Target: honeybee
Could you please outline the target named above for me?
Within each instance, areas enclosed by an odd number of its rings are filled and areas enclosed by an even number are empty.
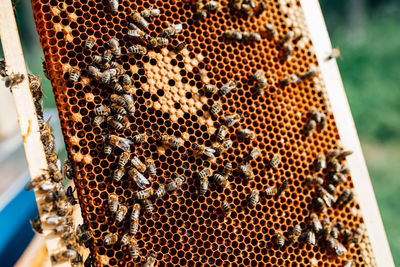
[[[264,26],[264,27],[269,35],[274,39],[277,39],[278,36],[277,33],[273,24],[267,24],[265,25]]]
[[[224,216],[226,217],[230,216],[231,212],[231,207],[228,202],[223,201],[222,204],[222,208],[224,212]]]
[[[331,207],[333,203],[337,202],[336,201],[335,197],[333,196],[329,193],[323,188],[318,186],[317,191],[319,195],[324,201],[328,207]]]
[[[141,133],[143,134],[138,134],[133,136],[133,141],[135,144],[139,144],[143,143],[147,141],[147,134],[145,133]]]
[[[224,143],[220,144],[219,143],[214,146],[216,156],[217,155],[218,155],[229,149],[232,146],[233,142],[229,139],[226,140],[222,142]]]
[[[230,162],[226,162],[224,166],[223,172],[224,176],[228,177],[230,175],[232,168],[232,163]]]
[[[240,165],[239,168],[240,170],[248,180],[253,180],[254,178],[254,174],[249,165]]]
[[[41,87],[41,81],[40,76],[36,76],[32,74],[28,74],[29,84],[30,90],[32,94],[36,101],[39,101],[42,97],[43,93]]]
[[[141,266],[146,267],[152,267],[156,266],[156,255],[153,253],[151,253],[149,257],[147,259],[146,263],[145,263]]]
[[[213,94],[216,93],[216,89],[215,85],[211,84],[208,84],[204,86],[204,89],[208,92]]]
[[[362,239],[363,232],[364,231],[360,228],[357,228],[355,232],[353,234],[352,239],[353,243],[357,244],[358,242],[359,244],[361,237]]]
[[[267,187],[264,191],[264,192],[266,196],[272,196],[276,195],[278,191],[277,190],[276,186],[271,186],[273,187]]]
[[[48,72],[45,61],[42,61],[42,70],[46,79],[50,80]]]
[[[337,199],[335,204],[338,206],[342,204],[343,204],[343,203],[350,195],[351,191],[347,188],[345,188],[342,193],[341,193]]]
[[[129,250],[130,248],[130,254],[133,260],[136,261],[139,257],[139,248],[137,244],[137,241],[133,238],[130,239],[130,243],[129,246],[130,244]]]
[[[242,128],[237,132],[245,138],[247,138],[251,140],[255,139],[255,133],[249,129],[243,128]]]
[[[315,69],[311,69],[309,70],[300,77],[302,81],[303,80],[304,82],[304,80],[308,80],[316,76],[317,75],[317,71]]]
[[[154,206],[151,200],[149,199],[145,199],[141,201],[147,213],[149,213],[149,214],[153,212],[154,210]]]
[[[66,191],[65,195],[70,204],[73,205],[77,204],[76,198],[74,197],[73,192],[75,191],[75,187],[73,190],[72,187],[73,186],[69,186]]]
[[[122,152],[119,158],[118,162],[118,166],[123,167],[126,165],[130,157],[130,153],[128,152]]]
[[[339,55],[341,54],[339,48],[333,48],[330,54],[326,57],[326,61],[328,61],[332,59],[335,59],[341,56]]]
[[[111,38],[109,42],[110,47],[111,51],[115,58],[120,58],[121,54],[121,48],[120,48],[118,40],[114,38]]]
[[[326,168],[326,163],[325,156],[323,154],[319,154],[317,158],[315,167],[315,171],[318,172]]]
[[[322,220],[322,229],[320,233],[320,234],[323,239],[327,240],[332,228],[331,222],[328,217],[324,217]]]
[[[315,204],[315,208],[316,207],[318,211],[323,212],[325,211],[326,207],[326,205],[322,198],[318,197],[314,199]]]
[[[324,181],[321,177],[308,177],[305,179],[305,183],[309,185],[321,185],[325,182]]]
[[[105,236],[103,241],[105,246],[110,246],[114,244],[118,241],[118,235],[114,233],[110,233]]]
[[[327,116],[323,113],[321,113],[320,116],[320,126],[321,130],[322,130],[326,129],[327,125]]]
[[[166,134],[162,134],[160,137],[160,141],[165,145],[169,145],[170,147],[174,149],[178,148],[181,144],[181,140],[174,136],[171,136]]]
[[[329,184],[326,186],[326,190],[332,195],[336,194],[336,188],[333,184]]]
[[[342,202],[342,206],[345,206],[353,200],[354,196],[354,192],[350,192],[349,196]]]
[[[150,39],[148,43],[149,46],[153,48],[162,47],[167,46],[169,43],[169,39],[168,39],[164,37],[156,37],[151,39]]]
[[[103,59],[101,56],[97,55],[93,55],[92,58],[93,62],[101,67],[102,67],[102,63]]]
[[[137,27],[137,26],[131,23],[130,22],[128,26],[132,29],[127,32],[128,36],[133,37],[131,38],[137,39],[143,41],[147,41],[148,39],[148,35],[144,32],[138,28]]]
[[[167,38],[172,37],[181,32],[183,28],[182,24],[174,24],[165,29],[164,31],[161,35],[162,37],[166,37]]]
[[[118,0],[108,0],[112,13],[113,14],[115,15],[118,11],[118,4],[119,6]]]
[[[259,201],[260,199],[259,195],[259,191],[255,189],[253,189],[250,194],[249,199],[249,206],[250,208],[254,208]]]
[[[39,214],[35,219],[31,220],[30,221],[31,226],[34,232],[38,233],[39,234],[43,233],[42,225],[41,222]]]
[[[128,170],[128,175],[134,180],[136,184],[140,189],[144,189],[146,187],[150,185],[150,183],[146,177],[140,172],[136,169],[134,168],[130,168],[132,169]],[[146,170],[146,165],[145,168]]]
[[[204,168],[198,173],[198,177],[201,179],[210,177],[212,174],[211,170],[208,168]]]
[[[244,15],[248,17],[252,16],[254,14],[254,10],[250,4],[242,4],[241,6],[241,10]]]
[[[294,33],[291,31],[285,34],[285,35],[280,42],[280,45],[283,46],[288,42],[292,40],[294,36]]]
[[[99,126],[105,121],[106,117],[104,116],[95,116],[95,118],[93,120],[93,125],[95,126]]]
[[[125,107],[129,113],[129,114],[133,115],[135,113],[136,109],[135,108],[135,104],[132,95],[128,94],[123,94],[122,97],[125,103]]]
[[[242,6],[243,0],[233,0],[232,2],[232,6],[235,10],[240,11]]]
[[[210,110],[211,115],[217,115],[222,109],[222,105],[218,102],[214,102],[211,107]]]
[[[305,135],[306,137],[310,137],[315,132],[316,128],[317,125],[315,120],[310,120],[306,126],[305,129]]]
[[[121,221],[125,218],[126,212],[127,214],[128,209],[127,207],[123,205],[119,205],[119,207],[116,213],[116,221],[119,222],[123,222]]]
[[[25,79],[25,75],[23,74],[18,74],[20,73],[14,74],[16,73],[11,73],[10,75],[6,76],[5,81],[5,86],[11,89],[12,89],[12,87],[20,83]]]
[[[319,234],[322,229],[323,228],[321,223],[319,219],[318,220],[318,216],[314,213],[311,213],[310,216],[311,224],[312,228],[315,233]]]
[[[209,181],[208,178],[205,177],[200,180],[200,184],[199,193],[201,195],[205,195],[207,193],[209,185]]]
[[[283,60],[286,61],[290,60],[291,57],[293,52],[293,48],[291,44],[286,44],[283,48]]]
[[[6,63],[4,59],[0,59],[0,77],[4,77],[3,78],[7,76]]]
[[[139,218],[141,207],[139,203],[135,203],[133,207],[130,219],[130,234],[134,236],[137,232],[139,227]]]
[[[127,231],[126,234],[125,232],[121,238],[120,243],[124,246],[129,244],[130,242],[131,237]]]
[[[115,91],[115,92],[120,93],[124,93],[125,91],[123,87],[117,82],[111,81],[112,86]],[[117,80],[116,77],[115,80]]]
[[[119,204],[118,197],[118,196],[114,194],[110,194],[108,198],[108,201],[109,209],[111,213],[116,213],[118,209]]]
[[[83,231],[77,235],[77,239],[80,244],[85,244],[93,237],[93,233],[91,231],[85,230]]]
[[[229,185],[228,176],[225,176],[218,173],[214,173],[213,178],[215,182],[219,185],[224,188],[229,187]],[[206,176],[205,178],[207,178]]]
[[[242,40],[243,36],[244,35],[240,32],[235,30],[227,30],[223,33],[223,37],[228,38],[226,39],[237,40],[239,41]]]
[[[108,49],[104,51],[102,58],[102,63],[105,64],[110,62],[113,56],[113,54],[111,50],[109,49]]]
[[[242,39],[244,40],[260,42],[261,41],[261,37],[260,34],[254,32],[246,31],[242,33]]]
[[[93,48],[95,44],[96,40],[93,36],[89,36],[85,41],[85,48],[89,50]]]
[[[263,70],[259,69],[261,70],[258,70],[252,75],[252,79],[257,82],[259,82],[263,79],[265,78],[265,74]]]
[[[305,240],[307,244],[314,245],[316,244],[316,238],[315,234],[312,229],[308,229],[305,236]]]
[[[48,179],[49,177],[50,176],[46,173],[41,175],[40,175],[31,180],[25,187],[25,190],[28,191],[29,191],[40,186],[40,185],[44,183],[44,181]]]
[[[280,247],[283,247],[285,243],[286,239],[283,235],[282,233],[278,232],[275,236],[275,240],[276,244]]]
[[[337,227],[332,227],[332,229],[330,233],[330,234],[333,238],[337,239],[339,235],[339,231]]]
[[[57,253],[58,254],[51,255],[50,259],[51,259],[52,264],[57,264],[74,259],[78,256],[77,252],[75,250],[69,249],[68,250]]]
[[[61,217],[57,215],[50,215],[46,217],[45,222],[49,225],[55,226],[59,225],[63,223],[65,223],[65,218],[63,217]]]
[[[132,82],[130,76],[128,74],[124,74],[126,75],[123,75],[123,84],[124,88],[127,87],[131,86],[132,84]],[[126,91],[127,91],[129,90],[123,89]]]
[[[289,236],[288,242],[291,244],[296,243],[298,240],[301,234],[302,230],[301,231],[301,226],[298,224],[296,224],[293,228],[293,229],[290,235]]]
[[[276,196],[280,196],[287,188],[290,181],[289,179],[285,179],[279,187],[278,187]]]
[[[353,151],[351,150],[341,150],[336,157],[336,158],[340,160],[341,159],[343,159],[352,154],[353,154]]]
[[[134,12],[132,16],[133,21],[138,25],[143,28],[148,28],[148,24],[149,24],[142,16],[140,13],[136,12]]]
[[[210,1],[204,4],[204,8],[208,11],[215,11],[219,9],[220,9],[221,6],[219,2],[215,1]]]
[[[114,172],[113,176],[113,180],[116,182],[119,182],[125,174],[125,167],[123,166],[119,166]]]
[[[166,189],[168,192],[172,192],[178,190],[182,185],[185,181],[186,180],[185,177],[181,176],[179,176],[174,179],[169,181],[166,185]]]
[[[141,162],[139,158],[136,156],[134,156],[131,161],[131,163],[136,169],[142,173],[144,173],[145,172],[147,168],[145,164]]]
[[[228,127],[224,125],[221,125],[217,133],[217,140],[220,142],[222,142],[225,138],[229,131]]]
[[[146,159],[146,165],[147,169],[146,169],[149,174],[151,177],[155,177],[156,175],[156,167],[154,161],[155,160],[150,159]]]
[[[154,192],[153,188],[149,187],[150,188],[147,188],[137,192],[135,195],[136,199],[141,200],[146,199],[152,197]]]
[[[237,82],[235,80],[231,80],[225,84],[220,88],[220,92],[222,95],[226,95],[227,94],[231,91],[235,89],[237,85]]]
[[[72,68],[69,73],[69,79],[73,82],[77,82],[81,74],[80,70],[76,68]]]
[[[90,66],[89,65],[88,70],[89,75],[95,78],[95,80],[100,81],[102,77],[102,74],[98,68],[94,66]]]
[[[107,124],[113,128],[118,131],[122,131],[125,127],[123,124],[118,121],[112,116],[108,116],[106,119]]]
[[[94,114],[97,115],[106,116],[110,114],[110,108],[109,108],[104,105],[99,105],[101,106],[96,107],[94,111]]]
[[[260,152],[257,148],[253,148],[250,152],[249,155],[249,159],[252,160],[257,159],[259,157],[260,153]]]
[[[120,149],[125,152],[130,152],[130,146],[133,142],[131,140],[121,137],[114,135],[108,135],[106,138],[106,145],[104,149],[104,153],[108,155],[108,153],[109,155],[114,147],[118,147]]]
[[[174,48],[174,53],[178,54],[179,53],[184,49],[186,48],[187,44],[184,40],[183,42],[178,43]]]
[[[158,199],[163,197],[166,193],[166,189],[165,185],[160,185],[159,187],[154,194],[155,199]]]
[[[147,54],[147,50],[146,47],[145,47],[141,45],[136,45],[132,46],[128,48],[128,52],[135,54],[141,55],[145,55]]]
[[[214,158],[215,157],[214,152],[215,154],[215,149],[213,149],[209,147],[203,146],[204,145],[193,144],[192,147],[193,150],[200,156],[204,155],[210,158]]]
[[[281,158],[279,154],[274,154],[271,159],[269,163],[270,167],[273,168],[277,166],[278,166],[281,161]]]
[[[347,254],[347,249],[342,245],[344,244],[342,244],[335,239],[333,238],[328,239],[334,241],[334,245],[330,247],[335,250],[336,255],[340,257],[341,256],[343,256],[346,252]],[[328,245],[329,247],[329,242]]]
[[[234,115],[229,115],[225,117],[225,122],[226,126],[231,127],[238,122],[240,122],[241,118],[241,115],[237,114],[232,114]]]
[[[152,8],[145,10],[144,9],[141,13],[141,16],[146,19],[150,19],[156,17],[160,15],[160,9],[156,9],[152,7]]]

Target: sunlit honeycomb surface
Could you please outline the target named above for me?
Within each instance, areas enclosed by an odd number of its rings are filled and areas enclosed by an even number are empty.
[[[129,138],[136,134],[147,132],[151,135],[146,143],[131,146],[132,153],[141,159],[152,158],[157,166],[157,177],[151,180],[154,189],[177,175],[184,175],[186,180],[181,189],[156,201],[153,214],[140,214],[140,228],[137,237],[142,263],[152,251],[156,253],[159,266],[253,266],[260,264],[268,266],[341,266],[353,258],[359,267],[375,265],[368,237],[364,235],[360,243],[347,246],[348,252],[342,257],[335,256],[322,245],[308,245],[303,241],[280,248],[275,244],[273,236],[280,231],[287,233],[296,223],[300,223],[303,230],[309,225],[307,220],[311,211],[315,188],[304,186],[305,177],[313,173],[313,163],[319,153],[323,153],[340,146],[339,135],[320,78],[283,87],[279,83],[284,77],[293,74],[300,75],[318,64],[307,31],[299,1],[267,1],[267,10],[261,14],[247,18],[232,10],[227,1],[221,1],[222,9],[201,20],[195,18],[196,8],[190,1],[120,1],[117,15],[112,15],[107,1],[81,0],[32,0],[33,11],[48,71],[53,87],[67,149],[76,171],[75,181],[85,223],[94,234],[94,241],[90,247],[98,265],[134,266],[128,247],[117,243],[110,247],[103,246],[103,238],[108,232],[117,233],[121,237],[129,228],[129,211],[123,224],[117,225],[108,208],[107,199],[110,193],[118,194],[120,202],[131,208],[135,200],[134,195],[138,190],[132,179],[125,177],[116,184],[111,178],[117,164],[119,150],[106,157],[103,152],[103,137],[110,133]],[[117,38],[122,46],[122,57],[117,60],[133,79],[136,113],[129,117],[129,126],[123,132],[115,132],[104,123],[99,127],[93,127],[93,109],[101,104],[110,105],[109,97],[114,91],[92,80],[87,73],[88,66],[92,64],[91,55],[102,55],[108,42],[112,37]],[[183,24],[183,31],[172,39],[168,48],[152,50],[145,56],[129,56],[126,48],[136,43],[126,36],[132,12],[147,9],[152,6],[161,10],[161,14],[150,22],[147,33],[154,37],[168,27],[168,22]],[[263,33],[265,23],[273,23],[281,39],[289,30],[304,36],[294,44],[294,53],[290,61],[282,62],[277,42],[265,36],[260,43],[228,41],[221,36],[226,29],[250,30]],[[227,137],[233,141],[233,147],[212,161],[192,154],[191,145],[195,143],[211,146],[216,142],[216,130],[224,121],[224,115],[242,113],[243,119],[232,127]],[[231,188],[223,189],[210,180],[210,188],[205,196],[198,196],[197,172],[205,167],[221,172],[226,161],[232,162]],[[358,227],[364,228],[359,206],[355,201],[343,209],[329,208],[325,213],[334,223],[342,222],[353,231]],[[288,177],[292,181],[286,191],[276,199],[262,196],[255,208],[249,209],[247,198],[252,189],[263,190],[269,186],[279,185]],[[328,127],[306,138],[303,131],[307,121],[307,113],[312,106],[328,115]],[[256,178],[250,182],[243,177],[237,167],[247,161],[249,151],[256,146],[261,152],[261,158],[249,161]],[[251,77],[257,69],[263,69],[270,82],[264,95],[256,95]],[[220,87],[231,79],[238,81],[236,89],[226,95],[205,93],[204,85],[210,83]],[[183,143],[177,150],[160,145],[156,138],[156,133],[167,133],[181,139]],[[251,141],[236,135],[241,126],[256,132],[256,138]],[[220,101],[224,111],[214,118],[210,116],[209,109],[212,103]],[[69,72],[72,67],[81,69],[82,75],[76,84],[69,81]],[[280,154],[283,161],[275,168],[269,168],[269,161],[273,154]],[[96,43],[92,50],[84,50],[84,43],[90,34],[96,37]],[[225,218],[220,206],[223,200],[232,206],[232,214]],[[189,45],[179,54],[173,53],[173,47],[184,40]],[[348,181],[338,187],[338,193],[353,186],[349,176]]]

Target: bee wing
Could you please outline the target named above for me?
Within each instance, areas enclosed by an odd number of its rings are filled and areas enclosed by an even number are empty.
[[[126,152],[130,152],[130,145],[133,144],[133,140],[132,142],[131,140],[121,137],[120,138],[117,145],[119,148]]]
[[[142,174],[139,172],[137,172],[137,173],[133,178],[135,182],[140,189],[144,189],[146,187],[150,185],[150,183],[146,177]]]

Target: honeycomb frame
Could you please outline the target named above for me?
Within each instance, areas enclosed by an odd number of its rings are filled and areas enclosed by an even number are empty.
[[[130,227],[127,219],[120,225],[114,224],[114,217],[108,210],[107,198],[109,193],[118,193],[120,202],[131,208],[137,188],[127,177],[115,184],[111,179],[120,152],[106,156],[102,153],[104,135],[110,133],[130,138],[135,134],[149,132],[167,133],[183,140],[183,145],[176,150],[163,146],[153,135],[142,145],[132,146],[132,152],[142,160],[150,157],[156,162],[157,177],[151,181],[155,188],[178,175],[184,175],[186,180],[182,188],[155,201],[153,214],[143,214],[140,218],[140,229],[136,236],[140,248],[141,262],[153,251],[157,252],[158,265],[255,265],[263,263],[267,266],[290,264],[300,266],[312,265],[341,266],[353,258],[358,265],[374,266],[375,261],[368,235],[363,235],[362,242],[350,246],[345,257],[336,257],[323,246],[312,246],[301,242],[279,248],[273,241],[275,234],[280,231],[288,232],[297,222],[305,229],[315,190],[304,186],[304,178],[311,174],[313,163],[318,153],[341,147],[340,138],[321,77],[283,87],[279,84],[286,75],[301,74],[318,64],[299,1],[269,1],[266,12],[247,19],[231,11],[227,1],[222,1],[222,9],[201,20],[195,20],[196,7],[187,1],[121,1],[117,15],[111,14],[107,1],[83,0],[79,1],[32,0],[34,16],[48,71],[52,84],[68,153],[74,163],[76,187],[85,223],[94,234],[94,240],[90,247],[98,265],[133,266],[127,247],[116,244],[111,247],[104,246],[103,238],[110,231],[121,236]],[[106,126],[96,127],[92,125],[94,108],[102,104],[108,105],[112,90],[92,81],[86,70],[92,63],[91,55],[101,55],[111,37],[116,37],[122,45],[123,55],[119,61],[134,80],[136,112],[129,120],[129,127],[122,132],[114,131]],[[149,33],[153,38],[168,26],[167,21],[183,24],[183,31],[175,37],[167,48],[153,50],[144,56],[127,56],[127,45],[135,43],[126,39],[129,17],[135,9],[141,11],[154,5],[161,10],[161,15],[150,22]],[[213,101],[221,101],[224,114],[241,113],[245,119],[240,123],[255,131],[257,139],[250,141],[237,136],[237,123],[226,137],[233,140],[233,148],[210,161],[192,154],[191,144],[195,142],[209,146],[216,142],[216,129],[224,123],[223,116],[213,117],[208,113]],[[290,61],[282,62],[276,43],[270,38],[263,38],[260,43],[226,41],[222,36],[224,30],[231,29],[261,31],[265,22],[274,23],[281,39],[287,30],[296,30],[304,35],[294,46],[294,55]],[[204,196],[197,196],[196,174],[205,166],[220,173],[226,160],[235,164],[230,188],[222,189],[211,182],[209,192]],[[365,227],[359,204],[355,200],[343,210],[329,208],[326,213],[335,221],[341,221],[352,229]],[[262,190],[269,186],[278,185],[288,177],[292,181],[288,189],[277,199],[262,197],[254,209],[247,207],[247,196],[252,188]],[[310,106],[327,113],[328,129],[315,133],[312,137],[304,137],[304,129]],[[249,162],[256,177],[252,181],[246,181],[238,170],[238,165],[246,161],[249,150],[255,147],[261,150],[262,160]],[[254,84],[249,77],[261,67],[268,75],[270,85],[263,96],[253,93]],[[204,84],[212,83],[219,88],[233,78],[238,81],[237,89],[224,96],[204,92]],[[82,70],[82,76],[76,84],[67,80],[72,66]],[[97,38],[94,48],[87,52],[82,45],[89,34]],[[283,160],[277,168],[268,168],[269,161],[273,154],[280,154]],[[228,201],[233,207],[231,215],[225,218],[221,211],[221,201]],[[179,54],[173,53],[173,47],[184,40],[189,46]],[[341,193],[345,187],[354,188],[349,176],[346,182],[337,188]]]

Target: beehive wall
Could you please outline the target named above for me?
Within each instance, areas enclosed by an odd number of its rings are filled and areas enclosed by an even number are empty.
[[[263,264],[271,266],[342,266],[352,258],[360,266],[374,266],[374,259],[368,237],[363,235],[361,242],[347,246],[347,252],[343,257],[336,256],[322,244],[310,245],[301,240],[297,243],[280,247],[274,242],[274,236],[281,231],[286,234],[297,223],[305,230],[309,224],[308,217],[313,208],[312,201],[315,197],[315,188],[304,185],[305,178],[313,174],[313,166],[317,155],[340,147],[340,140],[324,89],[323,81],[318,77],[310,81],[282,86],[280,82],[287,76],[294,74],[299,76],[318,64],[307,31],[299,1],[267,1],[267,10],[261,14],[247,18],[232,10],[227,1],[221,1],[222,8],[204,19],[196,19],[196,7],[188,1],[121,1],[116,15],[112,15],[107,1],[82,0],[78,1],[32,0],[34,15],[48,71],[53,87],[67,149],[76,171],[75,181],[85,222],[95,236],[90,249],[99,265],[133,266],[128,247],[118,243],[110,247],[104,246],[103,239],[108,232],[116,233],[121,237],[129,228],[129,212],[123,224],[115,224],[115,216],[110,213],[107,200],[110,193],[118,194],[120,202],[131,208],[135,201],[134,196],[138,189],[133,180],[126,177],[116,183],[112,178],[120,151],[107,156],[103,153],[104,136],[110,133],[129,138],[136,134],[148,132],[150,136],[144,144],[131,146],[132,153],[141,159],[152,158],[157,166],[157,177],[151,180],[154,189],[179,175],[186,176],[186,181],[178,191],[154,202],[155,212],[141,214],[139,231],[137,237],[142,263],[151,252],[156,252],[158,266],[228,265],[234,266]],[[122,131],[115,131],[106,125],[93,126],[93,109],[101,104],[110,105],[109,98],[113,90],[94,81],[88,74],[87,69],[92,64],[92,55],[102,55],[112,37],[118,39],[122,48],[122,57],[117,60],[133,79],[136,113],[129,117],[129,126]],[[152,7],[160,9],[161,14],[150,22],[147,33],[154,37],[168,27],[168,22],[183,24],[183,31],[173,38],[167,48],[152,50],[145,56],[129,56],[126,48],[136,43],[126,36],[132,12]],[[269,36],[258,42],[229,41],[222,37],[225,30],[264,32],[266,23],[274,24],[280,40],[289,30],[304,36],[294,44],[294,53],[290,61],[283,61],[278,43]],[[216,143],[216,131],[224,122],[224,115],[242,114],[242,120],[231,128],[226,138],[234,141],[231,149],[212,160],[196,156],[191,149],[193,142],[210,146]],[[205,196],[199,196],[196,174],[204,167],[210,167],[213,172],[222,172],[224,162],[233,163],[230,187],[223,189],[210,180],[210,188]],[[365,228],[358,203],[354,201],[343,209],[329,208],[320,217],[327,216],[335,223],[342,222],[348,229]],[[249,209],[247,199],[252,189],[263,190],[270,186],[279,186],[286,178],[291,180],[289,187],[280,197],[274,198],[262,196],[255,208]],[[304,129],[309,119],[308,114],[311,106],[327,114],[328,124],[325,130],[318,131],[310,137],[304,137]],[[261,158],[249,161],[255,176],[253,181],[246,180],[237,168],[248,161],[248,153],[253,147],[261,150]],[[269,83],[264,95],[256,95],[251,75],[260,68],[267,74]],[[211,83],[220,88],[231,79],[237,80],[237,88],[226,95],[205,93],[204,85]],[[177,150],[159,144],[156,133],[174,135],[184,142]],[[242,126],[252,130],[257,134],[254,140],[245,139],[236,134]],[[76,84],[68,80],[70,68],[79,68],[83,74]],[[221,102],[223,110],[218,116],[210,117],[209,108],[215,102]],[[226,218],[220,208],[223,200],[231,204],[233,213]],[[84,43],[89,35],[96,37],[96,43],[92,50],[84,50]],[[281,155],[283,161],[275,168],[269,168],[270,159],[275,154]],[[174,46],[185,40],[188,45],[179,55],[173,52]],[[338,194],[353,185],[349,176],[346,183],[338,185]],[[327,172],[318,174],[326,177]]]

